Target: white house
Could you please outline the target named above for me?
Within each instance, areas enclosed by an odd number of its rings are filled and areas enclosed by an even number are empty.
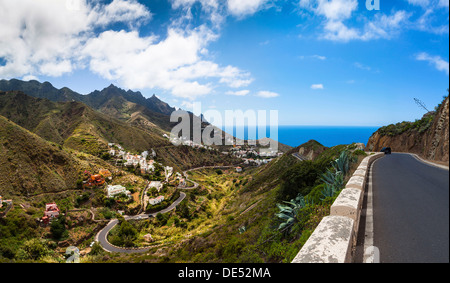
[[[125,157],[126,163],[123,165],[128,166],[132,166],[136,167],[139,163],[139,161],[140,161],[138,157],[134,155],[127,154]]]
[[[168,182],[168,180],[172,174],[173,172],[173,167],[167,166],[165,167],[164,167],[166,178],[166,182]]]
[[[236,167],[236,172],[239,172],[237,173],[242,172],[242,167]]]
[[[149,200],[149,204],[154,205],[161,203],[163,200],[164,202],[164,196],[159,196],[159,197],[152,199]]]
[[[162,182],[158,181],[151,181],[149,184],[149,188],[153,188],[153,187],[157,189],[159,193],[160,189],[161,190],[163,186]]]
[[[113,197],[119,194],[124,193],[128,196],[131,196],[131,192],[126,190],[126,188],[120,185],[114,185],[116,186],[108,185],[107,189],[107,193],[108,197]]]

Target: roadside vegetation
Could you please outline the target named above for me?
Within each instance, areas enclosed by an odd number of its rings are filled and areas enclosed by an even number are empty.
[[[417,119],[413,122],[405,121],[383,127],[378,130],[378,133],[382,136],[389,136],[393,137],[410,131],[416,131],[419,133],[423,133],[427,131],[432,125],[434,121],[436,114],[442,106],[443,102],[435,107],[434,111],[430,111],[424,115],[421,119]],[[444,102],[448,95],[447,95],[442,97]]]
[[[166,214],[162,214],[153,219],[129,222],[125,227],[133,226],[133,247],[155,246],[145,254],[129,256],[116,255],[109,258],[107,262],[183,262],[206,263],[270,263],[291,262],[322,219],[330,213],[330,207],[357,166],[366,154],[352,145],[342,145],[328,149],[313,161],[301,162],[290,155],[285,155],[262,167],[246,168],[242,174],[231,170],[206,169],[190,172],[190,178],[201,185],[196,190],[186,191],[187,197],[176,210]],[[111,237],[119,234],[122,228],[118,225]],[[151,242],[143,240],[151,234]]]

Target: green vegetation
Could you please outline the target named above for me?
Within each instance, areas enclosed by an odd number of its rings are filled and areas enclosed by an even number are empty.
[[[68,232],[66,228],[66,220],[64,216],[60,215],[57,219],[54,219],[50,225],[50,231],[52,235],[52,238],[56,240],[60,240],[63,238],[67,238],[68,236]]]
[[[147,242],[143,241],[143,235],[151,234],[155,248],[145,255],[109,259],[113,261],[157,262],[234,263],[291,262],[325,215],[329,215],[330,207],[341,190],[336,189],[332,195],[325,197],[324,192],[327,185],[322,178],[326,172],[336,173],[345,170],[348,176],[356,165],[351,163],[359,153],[350,154],[345,145],[328,149],[315,160],[307,162],[300,162],[289,154],[278,158],[273,162],[259,168],[247,168],[244,174],[238,174],[233,170],[221,170],[223,174],[218,174],[215,169],[206,169],[190,172],[190,178],[201,184],[196,190],[186,191],[187,197],[176,210],[165,214],[160,214],[154,219],[132,223],[139,235],[134,241],[134,246],[149,246]],[[287,179],[287,176],[297,174],[301,176],[296,182]],[[286,192],[292,193],[293,199],[286,198]],[[294,187],[288,191],[288,184]],[[307,193],[303,197],[299,192]]]
[[[378,132],[381,136],[396,136],[404,133],[410,131],[416,131],[422,133],[429,129],[433,123],[434,119],[434,113],[429,113],[431,114],[426,115],[421,119],[414,122],[408,122],[406,121],[395,124],[388,125],[379,129]]]
[[[164,131],[149,121],[156,121],[167,126],[166,115],[161,113],[170,110],[167,105],[153,98],[154,105],[159,109],[158,115],[138,104],[138,98],[111,87],[103,94],[120,94],[114,100],[99,101],[97,94],[83,98],[85,103],[103,112],[98,112],[79,102],[57,102],[29,97],[21,92],[0,93],[0,116],[0,134],[0,160],[0,180],[1,194],[14,200],[15,205],[6,218],[0,219],[0,261],[63,262],[65,247],[73,244],[86,252],[84,262],[222,262],[226,263],[265,262],[290,262],[307,240],[323,217],[329,214],[330,207],[352,170],[355,160],[366,154],[360,150],[349,152],[357,147],[344,145],[328,148],[315,141],[310,141],[302,146],[314,160],[301,162],[291,155],[297,148],[267,164],[259,167],[245,167],[241,174],[233,169],[204,169],[190,172],[188,177],[198,183],[200,187],[183,191],[187,198],[174,210],[142,221],[126,221],[117,211],[122,210],[129,216],[142,210],[143,189],[149,180],[163,180],[164,169],[156,163],[155,173],[142,175],[138,167],[118,168],[108,151],[107,142],[121,144],[125,149],[135,153],[153,148],[157,155],[155,161],[174,167],[174,173],[195,167],[235,165],[243,162],[229,154],[225,155],[219,151],[172,145],[161,135]],[[90,245],[95,235],[109,220],[119,218],[119,224],[109,233],[109,241],[116,246],[129,247],[155,246],[147,253],[136,255],[122,255],[105,253],[98,244]],[[100,169],[109,169],[113,179],[106,184],[121,184],[133,194],[132,200],[123,195],[112,198],[105,197],[104,187],[83,189],[84,171],[95,173]],[[160,192],[149,190],[146,196],[153,197],[164,194],[166,200],[155,206],[147,206],[147,213],[157,212],[170,205],[181,195],[173,176]],[[39,222],[47,202],[56,202],[63,214],[46,226]],[[67,90],[69,100],[82,99]],[[93,222],[91,212],[96,219],[104,222]],[[55,93],[54,99],[62,93]]]
[[[278,230],[284,230],[291,227],[295,222],[297,217],[300,210],[301,209],[305,207],[305,200],[301,194],[300,193],[297,197],[289,202],[285,201],[286,205],[277,204],[278,209],[281,210],[275,215],[284,221],[279,225]]]
[[[134,242],[137,239],[138,233],[137,229],[129,222],[124,220],[121,220],[117,226],[117,229],[113,229],[108,236],[108,241],[112,244],[117,246],[126,247],[134,247],[136,246]]]

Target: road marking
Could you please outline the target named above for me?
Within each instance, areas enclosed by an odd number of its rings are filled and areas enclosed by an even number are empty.
[[[405,154],[413,156],[413,157],[419,161],[428,165],[431,166],[443,169],[449,171],[449,166],[439,164],[435,163],[432,162],[424,159],[416,154],[408,153],[399,153],[401,154]]]

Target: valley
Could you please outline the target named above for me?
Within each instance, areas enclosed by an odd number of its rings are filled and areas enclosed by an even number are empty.
[[[101,92],[96,91],[94,97],[99,97],[103,93],[103,103],[93,102],[93,98],[80,97],[67,89],[56,91],[48,83],[24,82],[13,80],[16,90],[0,91],[0,123],[1,159],[6,160],[0,168],[1,197],[12,201],[9,211],[1,219],[0,259],[4,261],[25,262],[65,262],[65,250],[72,245],[78,248],[83,262],[289,262],[321,219],[326,215],[334,195],[322,197],[321,175],[329,169],[329,163],[346,150],[356,151],[356,146],[344,145],[328,149],[313,140],[295,149],[281,144],[282,152],[260,155],[258,145],[208,146],[185,141],[179,147],[172,144],[165,129],[150,121],[150,113],[168,118],[169,106],[149,107],[148,100],[138,100],[131,91],[126,92],[111,86]],[[303,213],[308,216],[294,226],[298,233],[288,233],[279,230],[278,204],[296,197],[299,192],[308,200]],[[288,181],[291,174],[310,177],[292,192]],[[118,106],[117,100],[129,106],[131,100],[142,103],[132,111]],[[117,247],[117,252],[109,252],[98,239],[101,234],[107,243]],[[303,154],[306,149],[305,161],[301,161],[291,154],[298,151]],[[96,110],[85,104],[96,105]],[[57,93],[55,98],[48,93]],[[130,253],[125,250],[140,251]]]

